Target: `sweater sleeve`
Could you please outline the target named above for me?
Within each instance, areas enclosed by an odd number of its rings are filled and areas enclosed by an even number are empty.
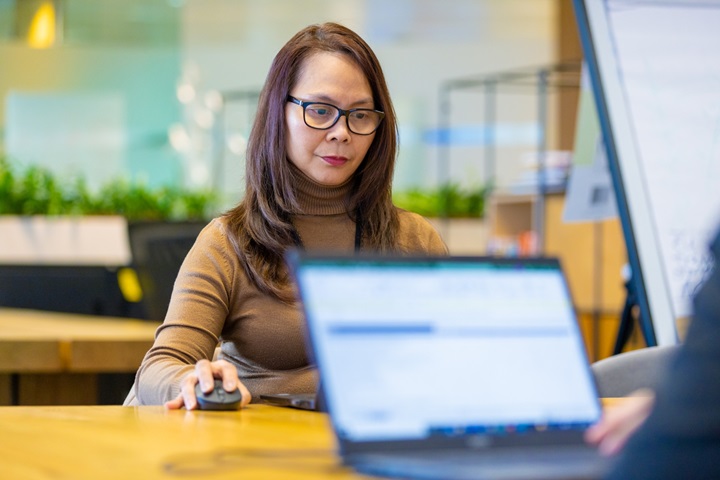
[[[232,249],[218,220],[214,220],[200,234],[195,244],[183,262],[176,280],[165,320],[156,332],[154,344],[146,354],[138,371],[131,395],[136,398],[126,400],[126,404],[154,405],[161,404],[176,397],[180,392],[180,381],[191,371],[199,360],[212,358],[228,314],[235,276],[236,263],[231,261]]]
[[[448,248],[438,231],[432,225],[429,221],[420,215],[406,210],[399,209],[399,217],[400,223],[398,243],[401,251],[408,253],[415,254],[448,255]]]

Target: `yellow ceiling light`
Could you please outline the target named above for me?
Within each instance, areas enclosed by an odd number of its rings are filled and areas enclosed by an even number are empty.
[[[36,48],[46,48],[50,47],[54,44],[56,36],[56,13],[53,1],[45,1],[40,5],[32,19],[28,33],[28,42],[31,47]]]

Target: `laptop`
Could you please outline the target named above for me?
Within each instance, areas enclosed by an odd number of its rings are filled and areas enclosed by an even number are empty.
[[[318,400],[318,395],[309,393],[278,393],[274,394],[260,394],[260,399],[268,405],[314,411],[323,411],[321,404]]]
[[[609,462],[583,441],[584,430],[599,419],[601,409],[569,291],[558,260],[533,258],[447,257],[325,256],[292,251],[286,257],[306,315],[309,347],[319,370],[324,398],[343,462],[360,473],[390,477],[425,479],[530,479],[599,478],[607,470]]]

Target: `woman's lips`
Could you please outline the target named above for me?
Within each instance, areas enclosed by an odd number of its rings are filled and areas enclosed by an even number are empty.
[[[322,156],[323,160],[329,164],[333,166],[339,166],[344,164],[349,160],[345,157],[339,156]]]

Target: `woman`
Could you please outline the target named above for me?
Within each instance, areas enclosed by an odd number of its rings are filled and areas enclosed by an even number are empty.
[[[437,232],[421,216],[395,208],[391,201],[391,185],[396,154],[397,127],[388,89],[378,60],[367,44],[353,31],[333,23],[309,26],[294,36],[275,57],[259,100],[259,106],[248,144],[245,199],[236,207],[204,228],[180,270],[165,321],[157,331],[155,343],[144,358],[126,405],[163,403],[169,408],[196,409],[195,384],[205,392],[212,391],[214,378],[221,378],[227,391],[240,387],[244,405],[263,393],[315,391],[318,377],[305,352],[303,319],[282,256],[288,247],[337,252],[361,251],[445,254],[448,250]],[[214,350],[220,342],[220,354],[212,361]]]

